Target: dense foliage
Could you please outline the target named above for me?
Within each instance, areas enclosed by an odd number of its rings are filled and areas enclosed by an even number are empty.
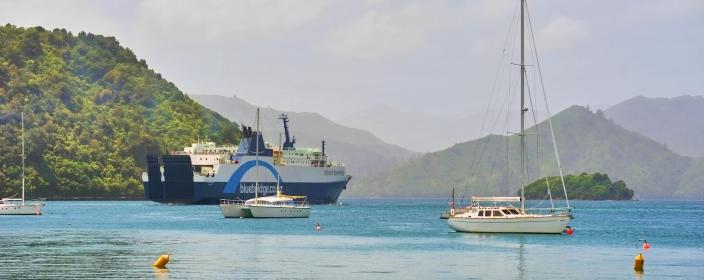
[[[76,36],[62,29],[46,30],[40,27],[22,29],[7,24],[0,28],[0,129],[0,196],[16,195],[20,189],[20,112],[25,111],[28,190],[33,197],[101,196],[106,197],[126,196],[137,197],[142,196],[141,174],[145,169],[145,153],[163,153],[186,145],[199,137],[205,137],[221,143],[235,143],[239,135],[238,127],[217,114],[200,106],[147,66],[145,60],[138,60],[131,50],[120,46],[115,38],[81,32]]]
[[[586,173],[582,173],[578,175],[568,175],[564,177],[567,194],[569,199],[586,200],[629,200],[633,198],[634,191],[626,187],[625,181],[619,180],[613,183],[607,174],[597,173],[590,174]],[[564,193],[561,181],[559,176],[549,176],[537,180],[525,187],[525,194],[527,199],[544,199],[548,197],[547,183],[549,185],[553,199],[564,199]]]

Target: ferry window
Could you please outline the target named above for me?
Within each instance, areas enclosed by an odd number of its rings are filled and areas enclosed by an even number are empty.
[[[507,209],[503,209],[502,212],[507,215],[513,214]]]
[[[484,211],[479,211],[478,217],[479,216],[481,216],[479,217],[484,216]]]
[[[493,212],[493,216],[495,217],[499,217],[504,216],[500,213],[502,212],[498,210],[494,210]]]
[[[520,213],[518,211],[514,209],[510,209],[510,210],[512,213],[517,215],[518,214]]]

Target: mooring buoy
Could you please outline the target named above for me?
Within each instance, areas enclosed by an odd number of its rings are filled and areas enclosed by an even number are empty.
[[[644,262],[645,260],[643,255],[641,254],[643,253],[638,253],[640,254],[635,257],[634,266],[634,270],[639,271],[643,271],[644,269]]]
[[[165,268],[166,264],[169,262],[170,258],[171,257],[167,254],[163,254],[165,255],[161,255],[152,265],[153,267],[160,268]]]

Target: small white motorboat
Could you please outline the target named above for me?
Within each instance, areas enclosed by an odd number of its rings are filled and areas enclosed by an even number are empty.
[[[305,197],[291,196],[282,195],[280,193],[275,196],[269,196],[251,199],[245,203],[252,217],[257,218],[309,218],[310,208],[308,203],[304,200],[300,202],[296,202],[296,199],[305,199]]]

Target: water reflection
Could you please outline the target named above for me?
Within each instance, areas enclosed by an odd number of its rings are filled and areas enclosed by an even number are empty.
[[[634,270],[634,278],[637,280],[642,280],[644,275],[644,271],[642,270],[638,271],[640,270]]]
[[[518,263],[517,268],[518,272],[517,279],[527,279],[525,271],[524,244],[525,240],[525,236],[521,235],[523,236],[520,236],[518,240],[517,240],[519,244],[517,251],[518,259]]]
[[[153,267],[154,277],[154,278],[159,279],[169,279],[169,272],[168,268],[159,268]]]

